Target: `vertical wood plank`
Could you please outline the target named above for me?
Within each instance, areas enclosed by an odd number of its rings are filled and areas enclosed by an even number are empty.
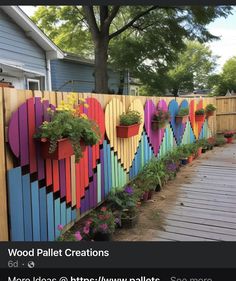
[[[6,241],[9,239],[8,234],[8,226],[7,205],[7,200],[6,173],[6,161],[5,156],[6,158],[5,138],[4,133],[5,129],[4,124],[4,118],[3,103],[4,105],[3,96],[3,89],[0,88],[0,144],[1,142],[0,151],[0,156],[1,154],[0,161],[0,183],[1,181],[0,188],[0,203],[1,201],[0,210],[0,241]]]

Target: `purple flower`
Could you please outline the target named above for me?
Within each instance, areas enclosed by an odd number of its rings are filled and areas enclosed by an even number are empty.
[[[75,233],[75,237],[77,241],[81,241],[82,239],[82,237],[80,231],[78,231]]]
[[[176,164],[174,163],[169,163],[167,166],[167,170],[170,172],[175,172],[177,168]]]
[[[132,195],[134,192],[132,187],[130,186],[125,186],[127,187],[123,190],[129,195]]]
[[[57,227],[58,230],[61,231],[63,230],[63,225],[61,224],[60,223]]]
[[[120,218],[115,218],[115,223],[120,226],[121,226],[121,222]]]
[[[108,230],[108,226],[105,222],[104,224],[102,224],[98,227],[104,232],[106,232]]]
[[[89,226],[85,226],[83,229],[84,234],[89,234],[90,230],[90,227]]]

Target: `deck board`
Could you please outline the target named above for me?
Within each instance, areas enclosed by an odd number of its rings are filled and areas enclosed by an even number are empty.
[[[174,200],[167,202],[164,210],[160,210],[163,220],[162,229],[153,231],[150,240],[155,241],[163,241],[163,239],[169,239],[175,241],[236,241],[236,160],[235,156],[236,148],[236,143],[223,148],[219,148],[215,151],[211,153],[203,155],[199,160],[194,161],[192,165],[180,172],[180,176],[186,179],[185,183],[180,183],[178,194]]]

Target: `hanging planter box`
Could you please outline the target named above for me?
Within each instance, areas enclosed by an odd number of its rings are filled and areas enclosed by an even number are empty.
[[[166,128],[166,127],[168,123],[167,121],[165,122],[163,122],[152,120],[151,123],[152,130],[155,131],[159,129]]]
[[[122,138],[127,138],[137,135],[139,131],[140,124],[135,124],[128,126],[124,126],[120,125],[116,126],[117,133],[117,137]]]
[[[178,116],[178,115],[175,117],[176,123],[181,124],[182,123],[183,124],[187,122],[188,120],[188,115],[182,116]]]
[[[195,121],[198,122],[204,122],[204,115],[199,115],[195,114]]]
[[[45,141],[40,140],[41,151],[41,155],[43,159],[61,160],[69,157],[75,154],[71,143],[69,139],[65,138],[64,138],[57,141],[57,146],[56,150],[52,153],[49,153],[50,142],[47,138]],[[80,143],[82,151],[86,150],[85,149],[85,146],[81,141]]]
[[[214,111],[210,111],[206,112],[206,118],[207,118],[214,115]]]

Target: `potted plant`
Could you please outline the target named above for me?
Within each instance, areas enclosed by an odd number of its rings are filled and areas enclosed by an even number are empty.
[[[198,122],[203,122],[204,120],[205,110],[203,109],[199,109],[195,111],[195,121]]]
[[[185,165],[192,162],[193,161],[193,157],[192,152],[191,150],[190,152],[189,145],[185,144],[186,145],[182,145],[180,148],[180,158],[182,165]]]
[[[178,113],[175,118],[176,122],[177,123],[181,123],[183,124],[187,122],[189,114],[189,109],[188,107],[186,108],[181,108],[178,112]]]
[[[226,137],[227,143],[232,143],[233,141],[234,132],[232,131],[226,131],[224,134],[225,139]]]
[[[216,138],[214,137],[209,137],[207,140],[207,146],[208,150],[212,150],[215,145],[216,141]]]
[[[200,147],[201,149],[201,153],[205,153],[208,149],[209,144],[207,140],[208,139],[203,138],[203,139],[198,140],[199,151],[200,153]]]
[[[154,131],[158,129],[165,128],[170,120],[171,117],[169,111],[167,111],[162,109],[158,109],[154,114],[151,121],[152,123],[152,128]]]
[[[98,210],[93,211],[89,220],[90,222],[89,226],[89,230],[94,241],[110,241],[112,238],[112,234],[114,233],[116,224],[115,219],[116,219],[111,210],[109,210],[104,206]]]
[[[117,132],[117,137],[122,138],[128,138],[137,135],[139,131],[140,124],[142,120],[141,115],[138,111],[131,110],[126,113],[123,113],[120,117],[120,122],[118,126],[116,126]]]
[[[214,115],[215,110],[216,112],[216,107],[212,104],[208,104],[205,109],[206,116],[207,118]]]
[[[100,139],[100,133],[98,125],[93,121],[89,119],[84,113],[81,113],[81,109],[84,105],[85,108],[89,106],[83,101],[76,105],[77,98],[74,94],[68,98],[69,102],[67,104],[63,102],[54,110],[49,110],[50,121],[44,121],[42,125],[38,128],[36,133],[34,137],[40,141],[41,150],[41,154],[44,159],[49,159],[60,160],[70,156],[74,154],[76,162],[80,162],[79,161],[82,155],[83,150],[86,145],[95,145]]]
[[[167,175],[166,170],[165,163],[159,159],[155,158],[153,158],[144,166],[143,171],[141,177],[142,177],[144,186],[147,186],[149,190],[160,190],[165,182],[167,181]]]
[[[225,144],[226,142],[225,138],[222,136],[217,136],[216,139],[215,146],[221,146]]]
[[[135,191],[133,187],[129,185],[128,185],[123,189],[116,189],[111,192],[108,198],[108,203],[112,210],[117,212],[118,211],[120,212],[121,226],[122,227],[130,228],[135,226],[138,220],[138,215],[137,208],[138,198],[140,195],[140,193]]]

